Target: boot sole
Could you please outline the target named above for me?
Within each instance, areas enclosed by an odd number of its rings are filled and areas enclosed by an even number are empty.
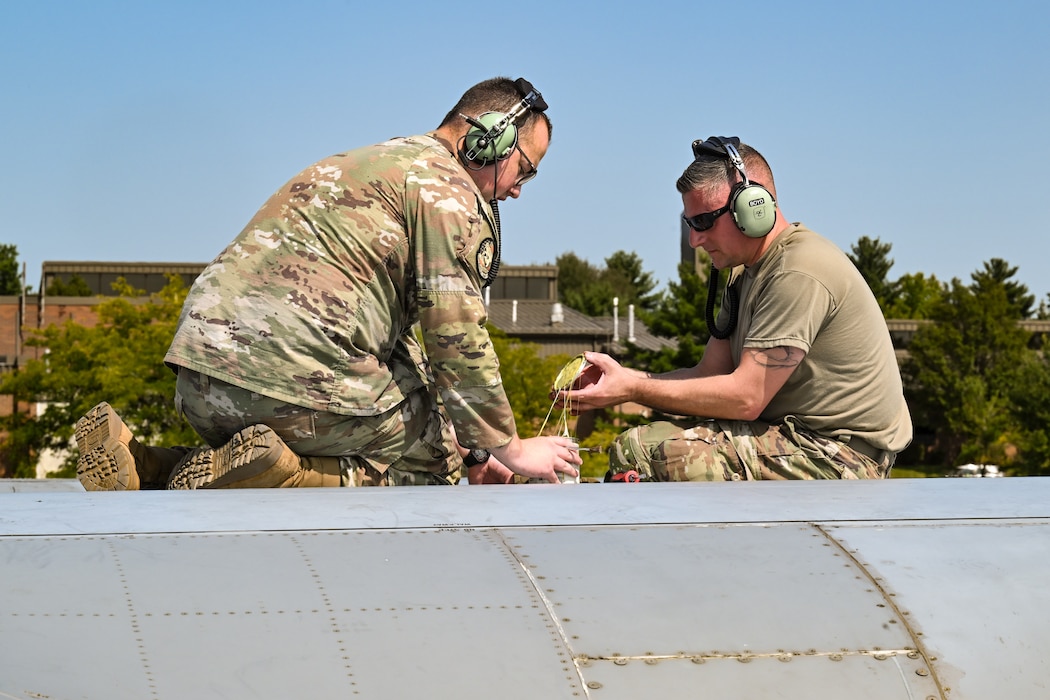
[[[272,429],[264,425],[253,425],[242,430],[223,446],[213,449],[201,449],[184,459],[170,478],[166,488],[176,490],[236,487],[238,483],[254,479],[272,468],[286,448]]]
[[[134,436],[108,403],[102,402],[92,409],[75,424],[75,437],[80,454],[77,465],[77,478],[87,491],[114,491],[134,489],[138,487],[135,461],[129,447]]]

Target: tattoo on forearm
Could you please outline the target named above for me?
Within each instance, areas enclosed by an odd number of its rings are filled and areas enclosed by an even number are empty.
[[[767,367],[774,368],[794,368],[799,364],[804,356],[803,352],[797,348],[786,346],[780,346],[764,350],[756,349],[748,349],[757,364]]]

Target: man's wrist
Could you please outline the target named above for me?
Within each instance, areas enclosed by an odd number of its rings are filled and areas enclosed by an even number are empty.
[[[480,448],[476,448],[470,450],[463,458],[464,465],[469,468],[485,464],[489,459],[491,455],[489,451]]]

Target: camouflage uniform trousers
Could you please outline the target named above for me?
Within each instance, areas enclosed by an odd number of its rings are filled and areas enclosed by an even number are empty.
[[[838,440],[799,429],[791,420],[782,424],[710,419],[698,423],[694,420],[663,421],[632,428],[619,435],[610,451],[610,468],[613,473],[635,470],[645,479],[656,481],[717,481],[815,479],[876,479],[888,477],[895,458],[894,453],[884,452],[876,460]]]
[[[223,445],[248,425],[267,424],[297,455],[340,458],[341,486],[455,485],[459,482],[463,466],[447,419],[437,402],[433,388],[423,388],[409,394],[398,407],[374,416],[349,416],[313,410],[270,398],[185,368],[178,368],[175,403],[177,410],[212,448]]]

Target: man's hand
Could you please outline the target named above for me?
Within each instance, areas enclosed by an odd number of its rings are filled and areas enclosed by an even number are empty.
[[[573,385],[570,391],[553,391],[551,395],[555,402],[556,407],[568,407],[574,415],[586,410],[604,408],[633,400],[633,383],[647,375],[642,371],[625,368],[607,354],[588,352],[585,357],[589,364]]]
[[[504,446],[490,450],[511,471],[527,479],[540,479],[552,483],[560,483],[559,473],[575,478],[578,474],[577,466],[581,465],[582,461],[574,441],[567,437],[559,436],[542,436],[528,439],[515,438]]]
[[[487,461],[479,465],[468,468],[467,473],[468,483],[472,485],[483,484],[503,484],[512,483],[514,478],[514,473],[504,465],[494,456],[490,456]]]

